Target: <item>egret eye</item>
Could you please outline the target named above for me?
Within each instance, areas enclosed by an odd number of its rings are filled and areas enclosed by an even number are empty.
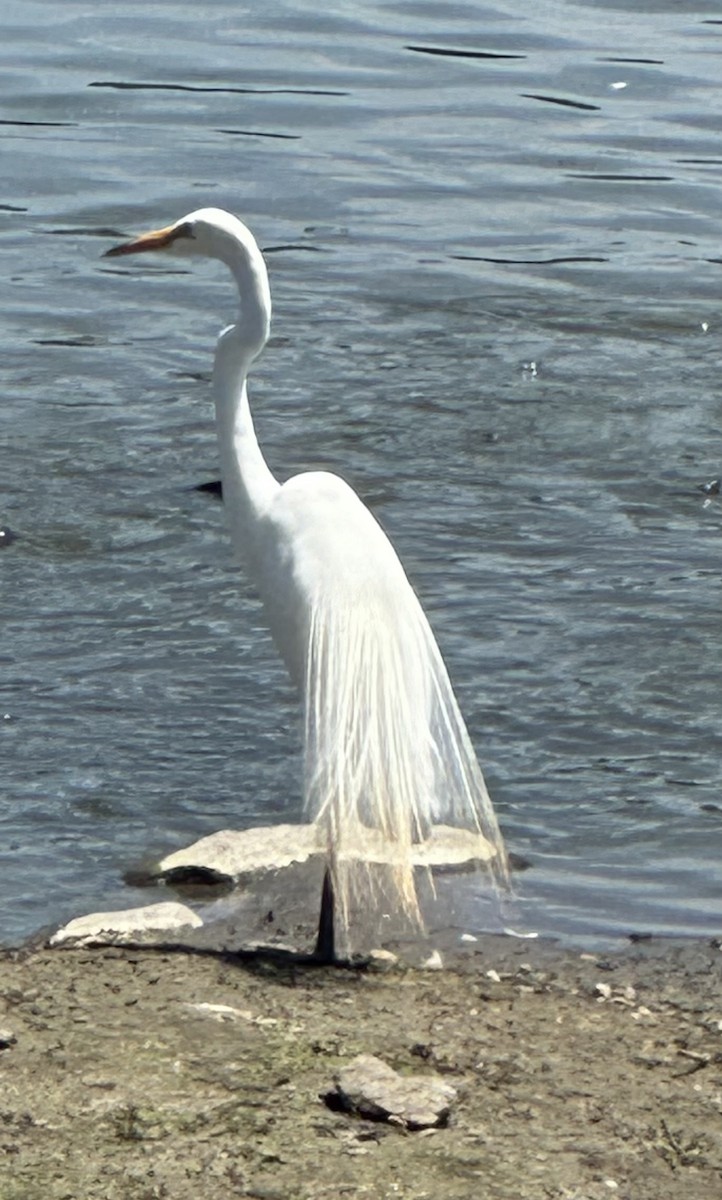
[[[196,235],[195,235],[193,223],[189,221],[185,221],[175,227],[176,231],[173,241],[184,238],[195,240]]]

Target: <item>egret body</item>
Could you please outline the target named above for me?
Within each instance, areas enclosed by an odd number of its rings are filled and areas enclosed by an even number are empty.
[[[270,335],[271,301],[266,265],[253,235],[239,219],[218,209],[201,209],[170,225],[108,250],[110,257],[149,251],[219,259],[230,269],[239,291],[239,319],[220,333],[215,353],[213,387],[225,511],[236,551],[259,590],[274,642],[303,698],[305,714],[305,807],[310,820],[315,822],[328,856],[327,900],[332,891],[339,919],[346,925],[352,901],[375,902],[370,873],[364,871],[365,847],[373,845],[387,866],[383,900],[420,924],[412,855],[434,825],[451,824],[485,840],[495,881],[506,881],[506,858],[494,811],[444,664],[425,615],[387,536],[353,490],[340,477],[328,472],[301,473],[280,484],[269,470],[256,437],[247,394],[247,375]]]

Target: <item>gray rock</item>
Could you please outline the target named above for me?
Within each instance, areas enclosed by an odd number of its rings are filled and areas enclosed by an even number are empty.
[[[184,877],[203,876],[210,882],[243,882],[265,872],[276,871],[326,853],[322,831],[314,824],[281,824],[273,827],[257,827],[241,831],[223,830],[203,838],[189,846],[164,857],[152,875],[169,883],[181,882]],[[446,869],[490,861],[494,853],[493,848],[480,834],[444,825],[434,826],[428,839],[413,846],[412,859],[416,866]],[[351,857],[371,863],[383,864],[391,861],[389,847],[374,829],[364,829]]]
[[[202,873],[211,881],[237,883],[260,873],[282,869],[294,863],[303,863],[315,854],[321,854],[323,849],[319,842],[318,830],[312,825],[279,824],[271,827],[256,827],[241,831],[223,830],[200,839],[191,845],[164,857],[158,865],[156,875],[168,882],[182,880],[184,875]]]
[[[161,939],[157,936],[203,926],[202,920],[193,910],[177,902],[165,902],[159,904],[119,911],[90,914],[72,920],[53,935],[50,940],[50,945],[72,944],[76,946],[91,945],[114,945],[141,944],[145,941],[157,942]]]
[[[0,1028],[0,1050],[8,1049],[8,1048],[17,1043],[17,1038],[13,1031],[6,1027]]]
[[[437,1078],[427,1075],[403,1076],[374,1055],[361,1054],[340,1071],[333,1089],[324,1097],[330,1107],[356,1113],[362,1117],[399,1124],[413,1131],[445,1125],[448,1120],[451,1106],[457,1097],[456,1089]]]
[[[144,883],[161,881],[203,904],[201,913],[180,903],[166,903],[118,912],[101,912],[73,920],[52,936],[51,946],[105,945],[176,946],[199,950],[312,954],[315,947],[327,852],[317,825],[282,825],[237,831],[224,830],[164,858],[156,868],[144,874]],[[425,932],[395,907],[394,858],[376,831],[365,829],[343,864],[358,865],[358,877],[348,906],[346,932],[337,929],[336,952],[339,958],[363,956],[373,949],[404,946],[406,962],[428,957]],[[427,840],[412,847],[413,858],[418,867],[417,891],[424,925],[457,941],[468,911],[476,911],[475,868],[490,857],[489,844],[477,834],[445,826],[435,826]],[[225,894],[220,897],[198,889],[201,884],[219,885]],[[374,905],[368,905],[369,889],[373,889]]]

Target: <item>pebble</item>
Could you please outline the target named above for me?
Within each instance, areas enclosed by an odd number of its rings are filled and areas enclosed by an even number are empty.
[[[381,973],[391,970],[398,965],[399,961],[398,956],[390,951],[382,949],[373,949],[368,956],[368,969],[376,972]]]
[[[242,1010],[228,1005],[203,1002],[187,1002],[184,1007],[200,1016],[205,1016],[220,1022],[234,1021],[239,1020],[250,1022],[254,1020],[251,1010]]]
[[[639,1006],[636,1010],[631,1013],[632,1019],[639,1020],[644,1017],[648,1017],[652,1018],[654,1015],[648,1007],[644,1006]]]

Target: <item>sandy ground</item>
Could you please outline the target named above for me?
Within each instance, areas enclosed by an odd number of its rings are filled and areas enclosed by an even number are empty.
[[[518,1200],[716,1200],[722,1193],[722,951],[718,944],[643,943],[609,959],[499,937],[482,941],[452,970],[358,970],[306,967],[207,954],[120,949],[7,952],[0,959],[3,1043],[0,1053],[0,1197],[4,1200],[219,1200],[237,1196],[273,1200],[317,1197]],[[339,1069],[360,1052],[374,1053],[404,1073],[435,1074],[459,1091],[448,1127],[418,1132],[333,1111],[322,1100]]]

